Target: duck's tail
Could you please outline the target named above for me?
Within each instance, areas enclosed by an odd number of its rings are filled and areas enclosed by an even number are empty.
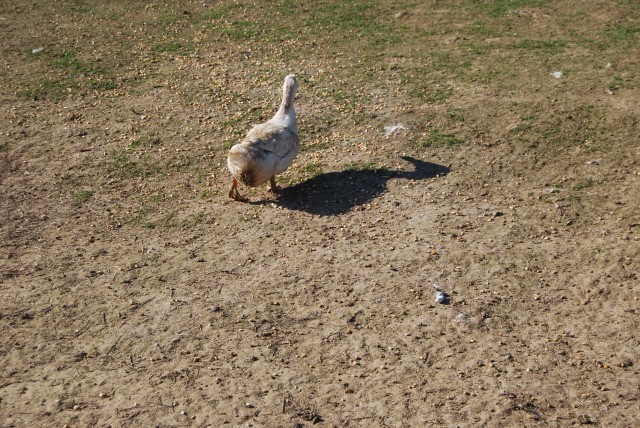
[[[255,186],[259,184],[257,178],[254,173],[256,169],[255,157],[246,146],[238,144],[232,147],[229,152],[227,162],[229,171],[231,172],[232,176],[237,177],[245,186]]]

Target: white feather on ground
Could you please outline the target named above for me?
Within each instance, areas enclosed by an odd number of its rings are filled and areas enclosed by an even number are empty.
[[[391,136],[399,131],[406,131],[409,129],[400,123],[395,125],[385,126],[384,128],[386,132],[385,133],[385,138],[390,138]]]

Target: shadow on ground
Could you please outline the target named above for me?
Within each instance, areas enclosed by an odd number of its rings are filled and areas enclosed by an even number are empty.
[[[321,216],[340,215],[356,207],[367,203],[387,190],[387,182],[391,179],[399,179],[422,180],[449,173],[449,168],[444,166],[419,160],[405,155],[402,159],[414,165],[414,171],[399,171],[382,168],[372,169],[350,170],[321,174],[303,182],[283,189],[275,203],[289,209],[302,211]]]

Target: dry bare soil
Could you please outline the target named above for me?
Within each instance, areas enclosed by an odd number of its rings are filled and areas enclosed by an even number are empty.
[[[640,268],[640,3],[634,0],[280,1],[263,2],[20,1],[0,4],[0,298],[0,427],[285,426],[570,426],[580,424],[619,427],[640,426],[638,279]],[[252,203],[229,201],[226,152],[253,124],[267,119],[276,111],[285,74],[297,73],[301,87],[296,101],[302,151],[280,181],[290,186],[279,196],[262,189],[245,190]],[[447,303],[436,304],[434,283],[450,297]],[[385,126],[406,126],[385,138]]]

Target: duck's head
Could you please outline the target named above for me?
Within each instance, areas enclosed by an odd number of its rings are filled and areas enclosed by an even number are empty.
[[[295,74],[290,74],[285,77],[284,84],[284,88],[285,92],[291,92],[295,94],[298,88],[298,82]]]

